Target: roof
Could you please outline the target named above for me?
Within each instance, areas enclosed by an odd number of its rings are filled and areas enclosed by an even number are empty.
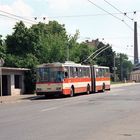
[[[10,70],[23,71],[29,71],[31,69],[24,68],[20,68],[8,67],[1,67],[3,71],[4,70]]]
[[[89,67],[89,65],[81,65],[80,63],[76,63],[72,61],[67,61],[64,63],[57,62],[51,63],[44,63],[40,65],[36,66],[39,67],[58,67],[67,66],[71,66],[74,67],[72,66],[79,67]]]

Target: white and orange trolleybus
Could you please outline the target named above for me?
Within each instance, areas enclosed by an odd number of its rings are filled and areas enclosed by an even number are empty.
[[[74,94],[79,93],[85,92],[88,94],[92,92],[97,92],[101,90],[103,91],[107,89],[110,89],[110,80],[109,67],[106,67],[94,65],[93,66],[87,65],[83,65],[75,63],[70,61],[66,61],[65,63],[60,63],[58,62],[54,63],[50,63],[42,64],[37,67],[37,71],[36,92],[37,95],[43,95],[47,96],[49,94],[60,94],[73,96]]]

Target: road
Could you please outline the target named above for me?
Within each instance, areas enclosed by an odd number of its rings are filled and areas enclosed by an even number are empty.
[[[76,96],[71,98],[55,98],[49,99],[41,98],[33,100],[26,100],[18,103],[0,104],[0,140],[140,140],[140,84],[130,85],[132,86],[118,87],[114,88],[110,91],[103,93]]]

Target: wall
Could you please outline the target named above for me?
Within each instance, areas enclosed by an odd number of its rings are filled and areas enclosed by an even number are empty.
[[[20,95],[24,93],[24,71],[22,70],[11,69],[7,68],[9,69],[4,68],[3,70],[2,68],[2,75],[7,75],[8,77],[8,95],[15,96],[16,96]],[[19,79],[18,79],[20,83],[19,84],[15,83],[15,75],[18,75]],[[14,85],[17,84],[16,86]]]

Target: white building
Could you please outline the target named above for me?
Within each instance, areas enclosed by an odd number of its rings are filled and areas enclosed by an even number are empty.
[[[3,87],[1,88],[0,89],[0,95],[4,96],[8,96],[9,95],[14,96],[24,94],[25,89],[24,82],[24,72],[29,70],[30,69],[21,68],[17,68],[5,67],[1,67],[1,80],[0,80],[1,82],[0,87]]]

